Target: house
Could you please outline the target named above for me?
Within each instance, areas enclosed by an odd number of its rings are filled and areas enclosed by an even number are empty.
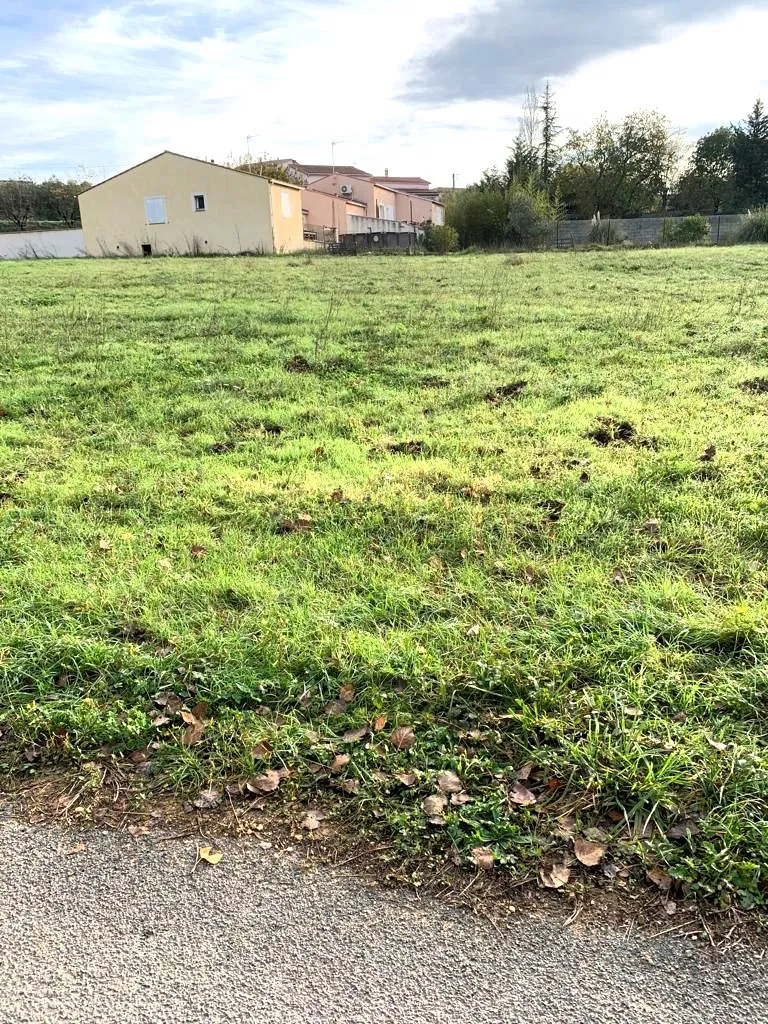
[[[313,185],[315,181],[337,172],[354,177],[370,177],[369,173],[353,166],[347,165],[302,164],[292,159],[283,159],[275,161],[299,180],[308,186]]]
[[[298,185],[269,179],[199,159],[165,151],[98,184],[78,196],[86,251],[89,256],[121,256],[163,254],[220,254],[289,252],[304,249],[301,189]]]
[[[326,193],[350,204],[356,203],[360,210],[348,209],[348,232],[353,233],[382,230],[412,230],[429,222],[440,224],[444,223],[444,209],[441,203],[428,197],[415,195],[385,184],[390,179],[353,175],[337,170],[337,172],[315,180],[310,189],[304,189],[302,193],[305,208],[311,204],[307,197],[309,191]]]

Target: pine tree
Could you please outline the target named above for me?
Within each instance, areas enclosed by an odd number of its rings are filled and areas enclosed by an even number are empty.
[[[737,203],[742,209],[768,204],[768,115],[761,100],[758,99],[744,124],[735,128],[733,146],[734,183]]]
[[[540,108],[543,116],[541,134],[541,179],[544,186],[549,187],[554,172],[556,168],[558,151],[556,140],[562,130],[557,124],[557,116],[554,92],[547,80],[541,100]]]

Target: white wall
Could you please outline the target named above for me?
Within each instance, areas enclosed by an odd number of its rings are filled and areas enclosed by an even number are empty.
[[[85,244],[82,230],[78,229],[12,233],[0,233],[0,259],[51,258],[80,257],[85,255]]]

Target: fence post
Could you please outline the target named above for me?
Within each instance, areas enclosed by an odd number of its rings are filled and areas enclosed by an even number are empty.
[[[719,214],[718,213],[717,224],[717,231],[716,244],[719,244],[720,236],[721,215]]]

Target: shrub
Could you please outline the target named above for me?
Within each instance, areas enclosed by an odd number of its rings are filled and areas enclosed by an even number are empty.
[[[710,240],[710,227],[708,219],[700,214],[685,217],[667,221],[659,237],[659,243],[674,246],[686,246],[700,244]]]
[[[456,251],[459,246],[459,235],[457,230],[453,227],[449,225],[434,225],[430,224],[425,227],[424,238],[424,245],[428,252],[443,254]]]
[[[735,238],[736,244],[761,243],[768,243],[768,206],[763,206],[748,212],[743,218],[736,234]]]
[[[554,231],[555,219],[555,211],[546,191],[537,188],[532,184],[525,184],[513,181],[508,190],[507,241],[513,245],[524,247],[533,247],[548,241]]]
[[[619,244],[625,241],[626,237],[620,224],[610,218],[606,220],[602,220],[599,210],[592,218],[592,225],[588,237],[589,244],[606,246]]]

